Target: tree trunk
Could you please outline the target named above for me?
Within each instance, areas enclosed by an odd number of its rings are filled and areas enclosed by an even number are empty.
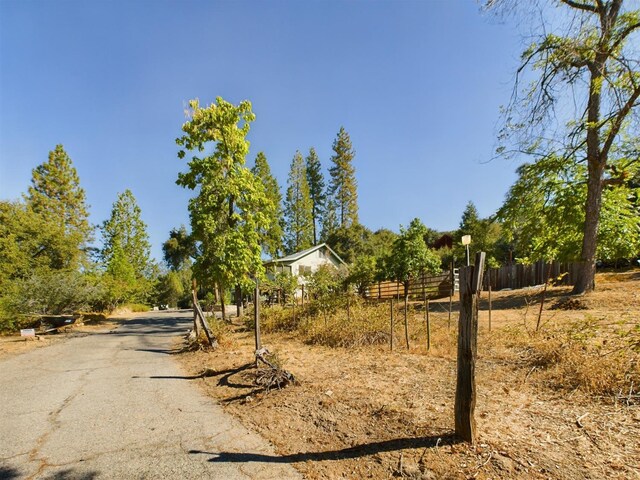
[[[224,300],[224,285],[221,283],[219,283],[220,302],[221,306],[221,311],[222,321],[226,321],[225,301]]]
[[[581,263],[573,290],[572,294],[581,294],[586,293],[595,289],[596,252],[597,246],[597,237],[602,198],[602,178],[604,170],[604,164],[599,164],[592,169],[589,165],[589,173],[587,197],[585,208],[585,223],[584,234],[581,257]]]
[[[587,190],[587,198],[585,206],[585,218],[584,233],[581,257],[582,264],[579,269],[575,285],[572,294],[578,294],[586,293],[595,289],[595,267],[598,229],[602,198],[603,175],[607,160],[606,154],[601,151],[600,125],[601,87],[603,81],[606,53],[600,53],[590,67],[590,87],[587,111],[587,132],[586,136],[588,173]]]
[[[237,316],[238,318],[242,318],[243,314],[242,290],[240,285],[236,285],[235,291],[236,301]]]

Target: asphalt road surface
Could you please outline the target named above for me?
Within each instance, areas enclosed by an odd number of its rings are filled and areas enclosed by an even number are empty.
[[[284,479],[301,477],[287,462],[275,455],[268,442],[240,425],[238,421],[223,412],[219,405],[199,391],[193,380],[187,378],[169,353],[177,336],[185,333],[190,325],[191,313],[153,312],[127,322],[112,333],[88,334],[0,361],[0,479],[95,479],[99,478],[128,479]]]

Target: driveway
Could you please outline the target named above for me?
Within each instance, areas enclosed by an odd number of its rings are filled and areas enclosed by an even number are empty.
[[[290,465],[279,461],[272,448],[264,439],[244,428],[186,378],[169,352],[177,336],[186,333],[191,321],[191,312],[151,312],[126,322],[114,332],[89,334],[0,361],[0,479],[27,478],[76,479],[108,478],[221,479],[285,479],[302,477]],[[228,458],[246,458],[247,462],[227,461]],[[243,454],[237,457],[229,457],[229,452]]]

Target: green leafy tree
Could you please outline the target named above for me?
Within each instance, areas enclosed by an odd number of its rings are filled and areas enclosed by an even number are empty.
[[[54,150],[49,152],[48,161],[33,169],[31,184],[25,197],[28,205],[34,212],[47,218],[49,223],[57,223],[61,228],[61,234],[65,239],[59,243],[57,253],[49,253],[53,257],[58,257],[59,263],[54,268],[77,268],[82,261],[86,259],[85,253],[87,244],[91,239],[93,229],[88,220],[89,215],[85,192],[81,187],[78,174],[69,157],[62,145],[57,145]]]
[[[103,247],[101,253],[108,272],[112,262],[117,258],[123,256],[127,263],[133,269],[133,274],[136,279],[147,278],[151,275],[152,262],[150,258],[150,244],[146,224],[142,221],[140,208],[132,192],[127,189],[118,196],[112,207],[110,218],[102,224]]]
[[[178,153],[179,158],[184,158],[189,150],[198,153],[190,158],[188,172],[178,174],[177,184],[199,192],[189,203],[192,233],[198,243],[194,269],[196,275],[205,285],[212,281],[218,285],[224,314],[224,293],[226,288],[236,285],[248,285],[251,276],[263,277],[264,271],[261,258],[260,232],[266,230],[276,207],[268,198],[261,181],[244,165],[249,146],[246,136],[255,117],[251,110],[251,103],[245,100],[236,106],[217,96],[216,102],[206,107],[200,107],[198,100],[190,101],[190,118],[182,127],[184,134],[175,141],[182,148]],[[199,155],[206,150],[213,152],[208,155]]]
[[[372,233],[368,228],[360,224],[353,224],[348,226],[337,227],[332,233],[327,236],[326,243],[347,263],[351,263],[359,256],[370,253],[368,246]]]
[[[454,237],[455,247],[453,252],[455,257],[461,259],[465,258],[466,254],[466,250],[461,241],[463,235],[471,235],[470,254],[473,257],[472,252],[477,252],[484,251],[487,256],[487,264],[495,266],[499,265],[499,261],[495,258],[497,254],[497,243],[501,237],[501,229],[500,225],[490,218],[483,219],[479,217],[478,211],[473,202],[469,201],[463,213],[459,227]],[[473,263],[473,258],[469,259]]]
[[[319,233],[321,217],[325,207],[326,196],[325,183],[320,161],[314,148],[310,147],[309,154],[306,158],[306,171],[312,205],[313,231],[313,241],[314,245],[318,244],[320,231]]]
[[[604,191],[616,146],[620,143],[625,125],[638,114],[640,103],[640,51],[637,47],[640,28],[640,11],[636,3],[619,0],[560,0],[547,3],[559,9],[544,9],[545,2],[522,2],[527,10],[542,7],[531,18],[541,19],[538,37],[533,39],[523,54],[511,103],[505,110],[505,127],[499,139],[505,143],[499,149],[500,153],[513,151],[545,157],[555,155],[586,165],[586,195],[584,202],[585,217],[581,230],[580,260],[583,264],[572,292],[579,294],[593,290]],[[520,81],[523,77],[532,79],[530,84],[521,89]],[[486,4],[494,7],[506,2],[491,0]]]
[[[156,288],[157,303],[167,305],[171,307],[187,308],[191,303],[191,268],[177,271],[171,270],[161,275],[159,278]]]
[[[37,213],[27,204],[20,202],[0,201],[0,331],[20,328],[21,315],[66,313],[86,308],[94,304],[100,287],[97,281],[93,281],[90,275],[71,265],[67,261],[74,253],[66,251],[69,247],[63,224],[45,213]]]
[[[498,214],[503,223],[506,239],[513,245],[520,260],[526,262],[545,260],[575,261],[579,259],[583,233],[582,227],[585,220],[584,202],[587,195],[587,167],[577,162],[558,156],[548,156],[518,168],[518,179],[511,188]],[[626,182],[607,183],[603,191],[603,203],[600,214],[597,255],[599,259],[610,260],[633,257],[640,249],[640,205],[638,201],[639,189]],[[637,163],[623,160],[613,164],[627,169],[625,176],[631,176],[640,167]]]
[[[293,253],[311,247],[313,243],[313,216],[312,211],[313,207],[309,192],[309,186],[307,180],[307,174],[304,160],[300,152],[296,152],[293,158],[290,169],[287,185],[288,185],[285,200],[285,214],[286,222],[285,231],[286,247],[287,253]]]
[[[342,126],[333,144],[334,155],[330,158],[333,164],[329,169],[330,177],[329,193],[335,203],[338,226],[347,227],[358,223],[357,183],[355,177],[355,169],[352,163],[355,155],[349,135]]]
[[[182,225],[179,229],[171,229],[168,241],[164,242],[162,247],[164,259],[166,263],[172,271],[181,271],[190,268],[192,260],[196,253],[195,245],[192,237],[187,231],[186,226]]]
[[[274,205],[268,225],[264,230],[260,232],[261,238],[261,244],[264,252],[273,258],[278,257],[283,250],[283,239],[284,213],[282,207],[282,196],[279,185],[276,179],[272,174],[264,152],[259,152],[256,157],[254,166],[252,172],[264,186],[266,195],[270,203]]]
[[[424,238],[428,230],[419,219],[415,218],[406,229],[402,227],[400,229],[400,234],[393,245],[391,253],[386,264],[388,271],[389,277],[403,283],[405,296],[408,295],[410,284],[416,277],[422,274],[437,274],[440,270],[440,259],[437,254],[427,247]]]

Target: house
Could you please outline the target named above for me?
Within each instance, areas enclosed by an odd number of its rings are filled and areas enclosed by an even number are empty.
[[[285,257],[264,262],[264,265],[267,272],[267,277],[273,279],[277,273],[283,272],[287,272],[292,275],[300,277],[306,274],[313,273],[322,265],[332,265],[337,268],[346,264],[325,242],[305,250],[291,254]],[[299,283],[302,284],[306,283],[305,278],[299,278]]]

